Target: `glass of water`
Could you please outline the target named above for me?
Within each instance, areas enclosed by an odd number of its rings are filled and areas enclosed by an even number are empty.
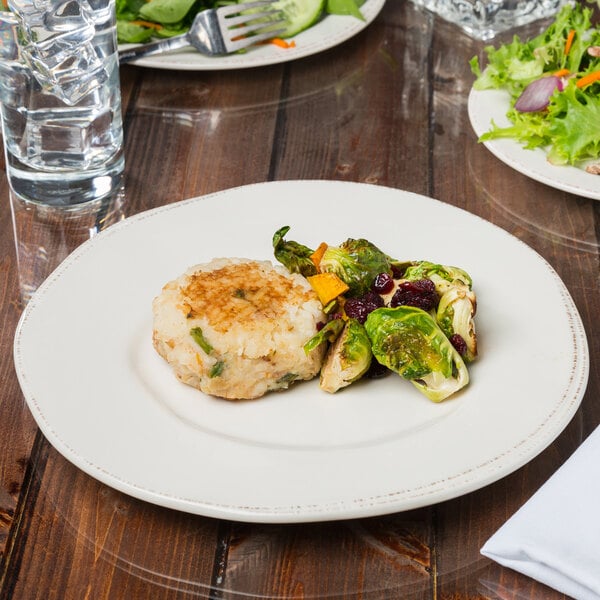
[[[473,38],[481,40],[490,40],[498,34],[533,22],[542,19],[554,16],[567,0],[411,0],[415,4],[436,14],[445,20],[457,25]]]
[[[124,163],[122,145],[123,139],[114,0],[8,0],[10,11],[0,12],[0,100],[7,175],[12,191],[24,200],[57,207],[75,207],[103,198],[121,188]]]

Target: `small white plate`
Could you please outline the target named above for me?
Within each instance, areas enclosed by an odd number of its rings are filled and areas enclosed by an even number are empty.
[[[344,42],[366,28],[377,16],[385,4],[385,0],[366,0],[360,9],[364,17],[364,21],[351,16],[327,15],[320,22],[294,37],[295,47],[281,48],[271,43],[254,47],[245,52],[219,57],[207,57],[193,50],[186,49],[136,60],[131,63],[139,66],[175,70],[225,70],[265,66],[286,62],[305,57],[327,50]],[[125,48],[134,46],[128,43],[119,47]]]
[[[528,462],[555,439],[577,411],[587,383],[589,362],[586,338],[576,307],[560,278],[538,254],[503,230],[467,212],[423,196],[379,186],[331,181],[291,181],[250,185],[161,207],[126,219],[81,245],[44,283],[24,310],[16,333],[14,351],[16,371],[27,402],[42,431],[59,452],[89,475],[127,494],[159,505],[208,516],[256,522],[302,522],[370,516],[410,509],[446,500],[487,485]],[[212,398],[177,381],[167,364],[153,351],[151,304],[163,285],[191,265],[225,255],[272,260],[271,235],[284,224],[292,227],[287,237],[315,248],[322,240],[336,245],[349,237],[365,237],[398,259],[425,259],[462,267],[471,274],[478,297],[479,360],[470,366],[471,384],[451,399],[435,405],[398,376],[359,382],[334,395],[321,391],[316,380],[295,385],[291,390],[244,403]]]
[[[600,199],[600,176],[591,174],[582,169],[572,166],[557,166],[549,163],[543,148],[526,149],[516,141],[511,139],[497,139],[484,142],[485,146],[500,160],[517,171],[533,179],[555,188],[584,197],[595,199]],[[502,127],[512,125],[506,116],[509,106],[509,94],[503,90],[479,90],[471,89],[468,101],[468,113],[473,128],[478,137],[490,130],[493,122]]]

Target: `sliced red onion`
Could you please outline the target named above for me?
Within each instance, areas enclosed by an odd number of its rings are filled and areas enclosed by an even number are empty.
[[[521,112],[534,112],[543,110],[548,106],[550,98],[556,89],[562,92],[563,86],[561,79],[556,76],[552,75],[542,77],[529,84],[523,91],[515,103],[515,109]]]

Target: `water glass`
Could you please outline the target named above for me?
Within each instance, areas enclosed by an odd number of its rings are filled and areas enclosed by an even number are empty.
[[[481,40],[490,40],[500,33],[511,30],[538,20],[554,16],[567,0],[411,0],[415,4],[436,14],[445,20],[457,25],[473,38]]]
[[[10,11],[0,12],[0,101],[7,175],[12,192],[25,200],[56,207],[74,207],[103,198],[121,187],[124,162],[122,144],[123,139],[114,0],[8,0]]]

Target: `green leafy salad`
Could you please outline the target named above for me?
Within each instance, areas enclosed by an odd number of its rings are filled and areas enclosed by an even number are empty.
[[[579,4],[564,6],[547,29],[529,41],[523,42],[516,35],[511,42],[496,48],[486,46],[487,64],[482,70],[477,56],[470,61],[471,69],[477,78],[474,84],[475,90],[502,89],[510,94],[510,106],[507,115],[512,124],[507,127],[492,126],[491,130],[480,137],[480,141],[511,137],[529,149],[541,147],[546,151],[551,164],[581,166],[599,158],[600,151],[600,31],[592,22],[592,10]],[[588,166],[587,170],[597,173],[596,165]]]
[[[165,38],[186,33],[198,12],[225,5],[242,4],[250,0],[116,0],[117,34],[119,43],[144,43],[153,38]],[[364,20],[359,8],[365,0],[277,0],[273,6],[282,12],[286,21],[286,29],[278,38],[288,38],[304,30],[318,22],[328,14],[347,15]]]

